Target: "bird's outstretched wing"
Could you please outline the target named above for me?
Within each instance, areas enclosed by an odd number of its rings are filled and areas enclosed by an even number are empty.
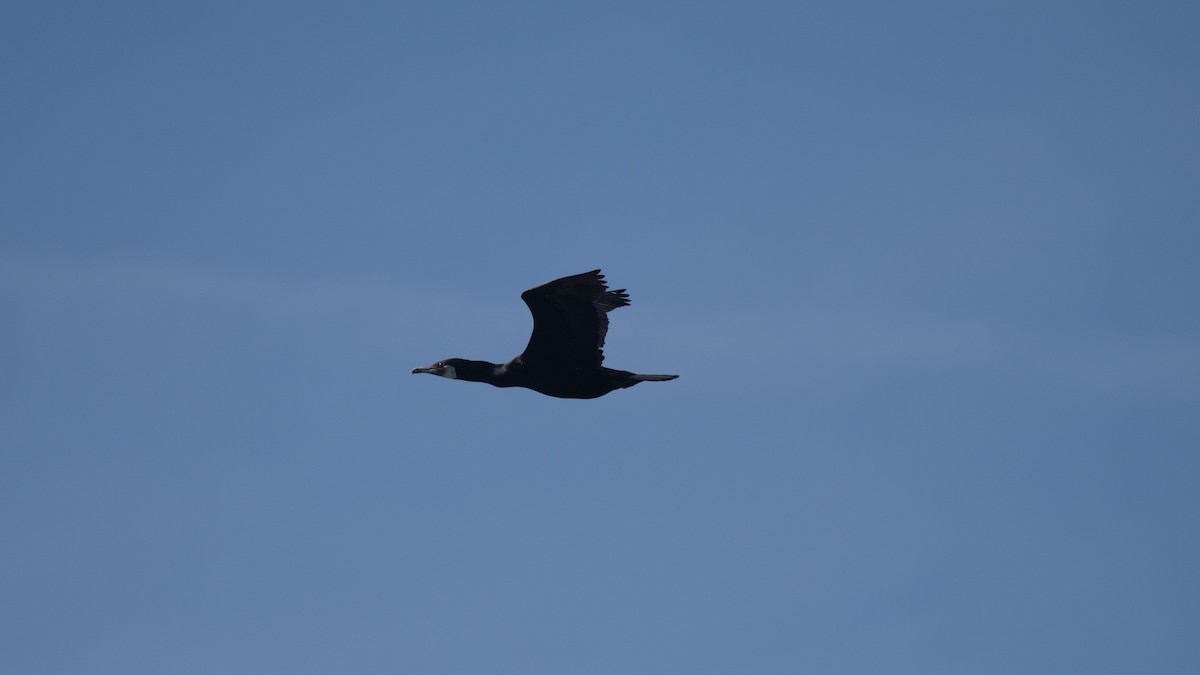
[[[555,280],[524,292],[521,296],[530,309],[534,322],[531,338],[521,357],[528,363],[552,364],[567,367],[572,366],[599,367],[603,361],[603,347],[608,327],[607,311],[630,304],[628,295],[624,289],[609,291],[601,271],[597,269],[592,271]]]

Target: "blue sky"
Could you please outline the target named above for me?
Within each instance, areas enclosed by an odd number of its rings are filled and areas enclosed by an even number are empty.
[[[1200,666],[1200,458],[1200,74],[1195,3],[436,3],[43,3],[9,3],[0,13],[0,298],[6,319],[0,335],[0,673],[1195,673]],[[523,349],[530,325],[521,290],[600,266],[634,301],[612,315],[607,364],[680,376],[582,402],[410,375],[411,368],[451,356],[504,361]]]

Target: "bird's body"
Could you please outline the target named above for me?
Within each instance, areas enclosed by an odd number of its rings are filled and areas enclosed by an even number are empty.
[[[559,279],[526,291],[521,296],[528,306],[534,319],[533,331],[525,351],[507,363],[502,364],[462,359],[447,359],[428,367],[415,369],[413,373],[431,373],[454,379],[489,383],[498,387],[525,387],[558,398],[596,398],[619,388],[626,388],[643,381],[663,381],[675,379],[677,375],[644,375],[603,367],[603,348],[608,326],[607,312],[630,303],[625,289],[609,291],[600,270],[593,271]]]

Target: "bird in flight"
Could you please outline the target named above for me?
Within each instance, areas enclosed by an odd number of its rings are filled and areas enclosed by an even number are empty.
[[[600,397],[618,388],[627,388],[645,381],[666,381],[676,379],[678,375],[640,374],[603,367],[603,348],[608,326],[608,311],[631,304],[625,289],[609,290],[601,271],[597,270],[558,279],[525,291],[521,296],[529,308],[534,322],[532,334],[524,352],[505,364],[457,358],[446,359],[427,367],[413,369],[413,373],[429,373],[453,379],[487,383],[499,387],[525,387],[553,397],[587,399]]]

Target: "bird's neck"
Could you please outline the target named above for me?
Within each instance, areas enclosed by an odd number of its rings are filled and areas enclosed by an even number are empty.
[[[498,376],[497,370],[503,368],[503,366],[485,361],[465,360],[456,365],[456,378],[462,380],[480,382],[494,382]]]

